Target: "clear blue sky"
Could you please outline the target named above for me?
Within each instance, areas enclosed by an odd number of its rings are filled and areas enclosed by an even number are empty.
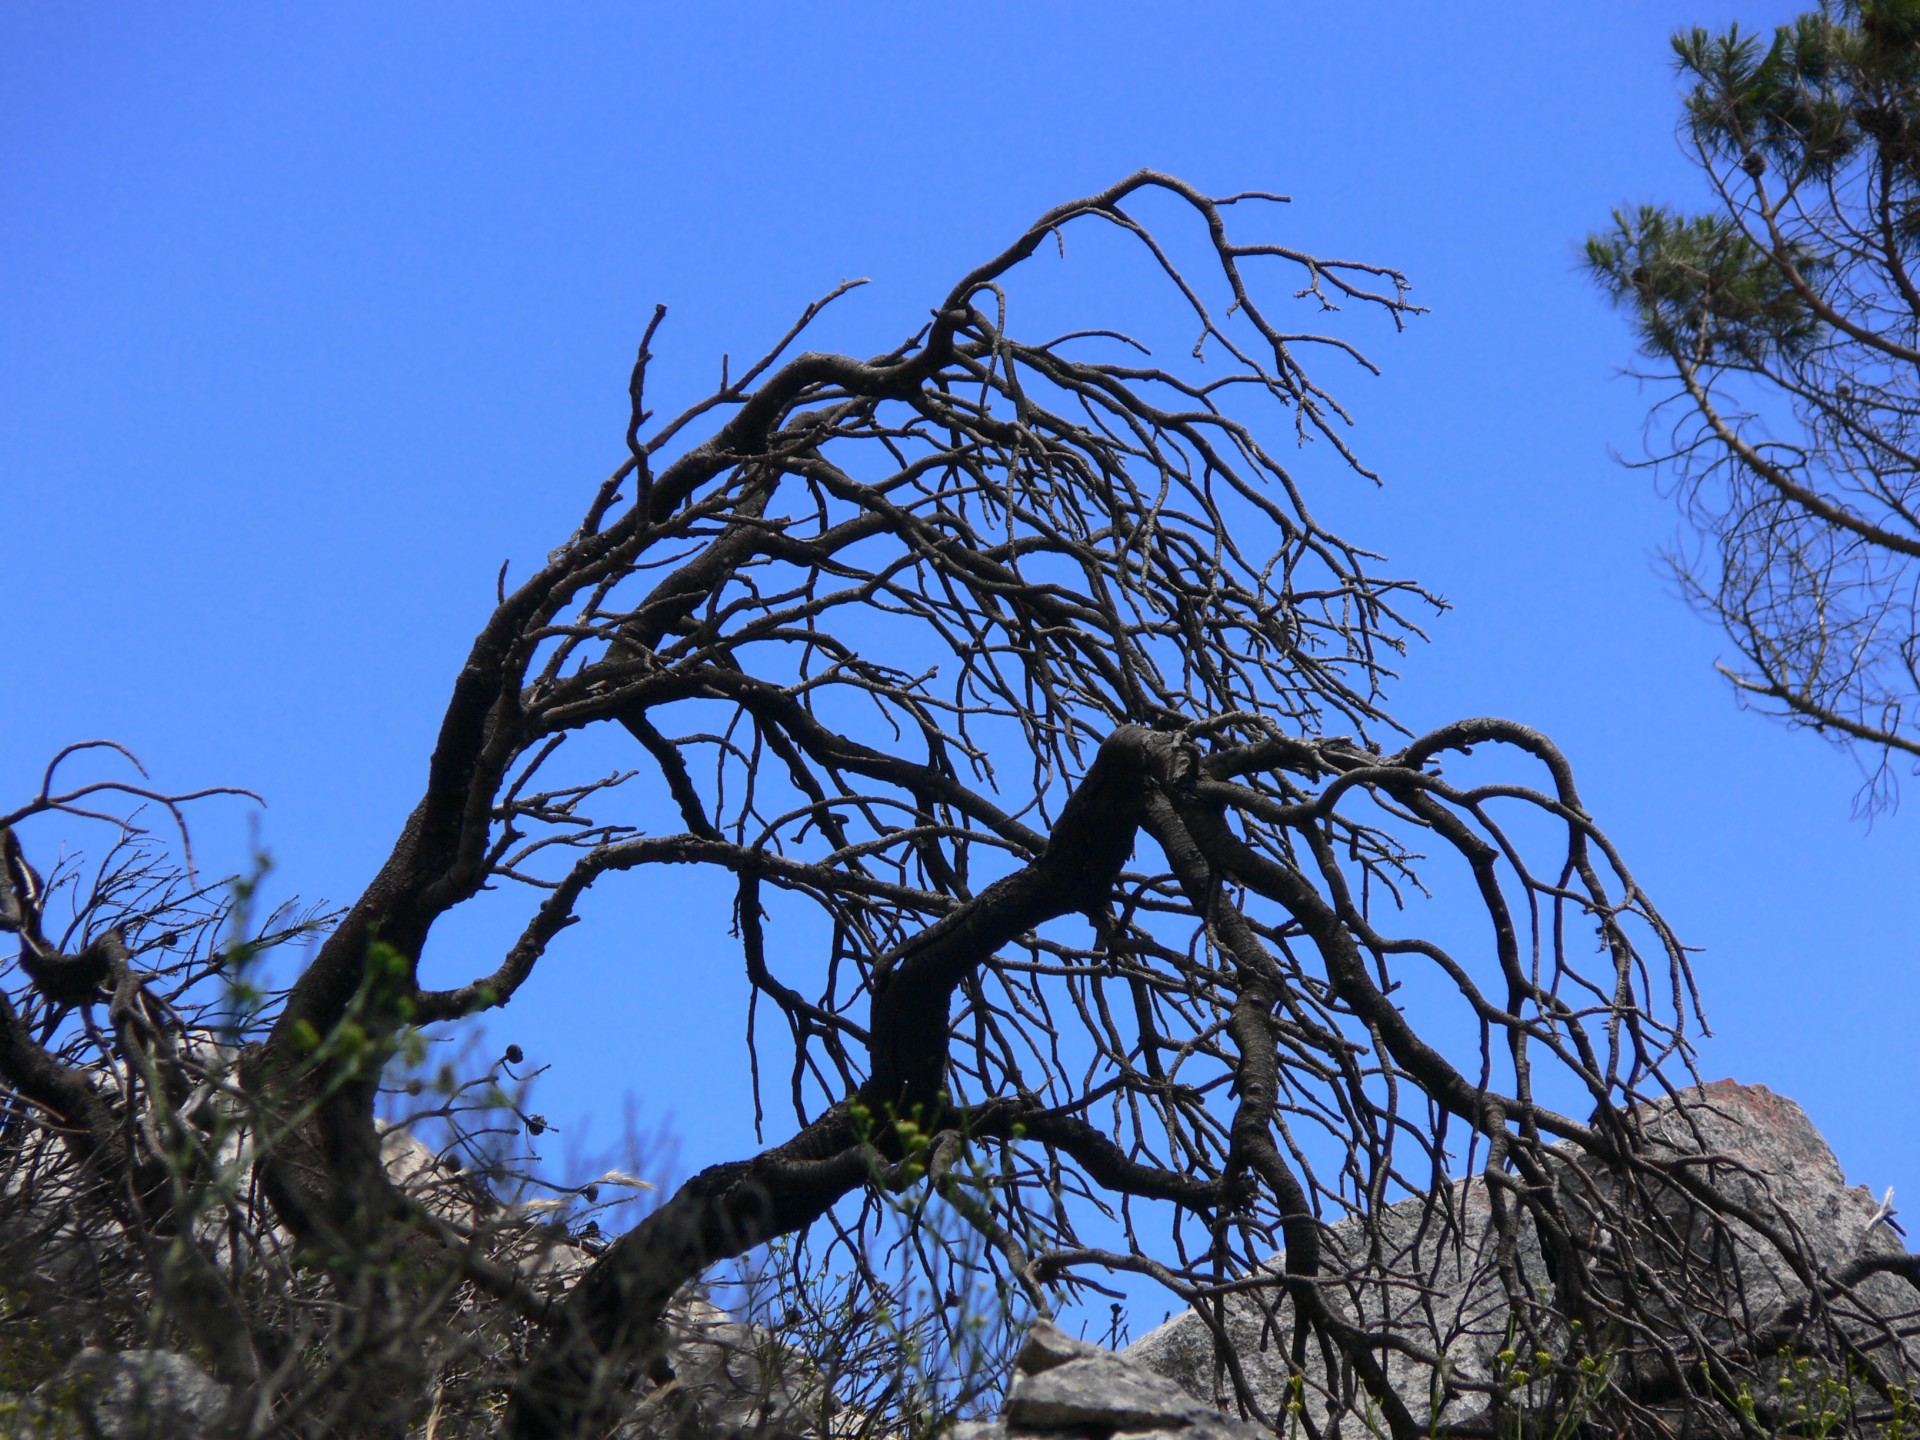
[[[653,302],[671,305],[657,381],[690,392],[844,275],[873,276],[826,337],[865,354],[894,344],[956,276],[1044,208],[1150,163],[1220,191],[1272,187],[1296,198],[1275,224],[1290,243],[1402,266],[1433,313],[1372,347],[1383,378],[1341,377],[1379,493],[1327,471],[1318,506],[1456,604],[1396,692],[1410,722],[1498,712],[1540,726],[1573,756],[1590,806],[1692,945],[1716,1030],[1702,1071],[1766,1084],[1804,1103],[1857,1183],[1901,1186],[1920,1213],[1920,1089],[1908,1044],[1920,1009],[1920,791],[1870,830],[1848,816],[1857,776],[1847,757],[1739,712],[1710,667],[1724,642],[1668,595],[1649,556],[1675,527],[1670,507],[1608,453],[1637,449],[1640,412],[1622,328],[1577,273],[1575,243],[1619,201],[1695,195],[1675,142],[1665,37],[1681,24],[1778,21],[1788,6],[1657,3],[1568,6],[1324,4],[57,4],[0,4],[0,608],[8,657],[0,692],[0,796],[20,796],[57,745],[91,735],[126,741],[165,785],[245,784],[269,798],[262,831],[289,884],[339,901],[367,879],[418,793],[439,708],[506,556],[522,568],[566,535],[588,489],[621,454],[627,365]],[[604,1139],[629,1092],[649,1120],[672,1115],[690,1164],[736,1155],[750,1144],[737,961],[720,910],[637,894],[596,945],[549,965],[493,1033],[554,1064],[540,1106],[567,1127],[592,1110]],[[207,850],[235,863],[247,817],[236,804],[201,814]],[[501,938],[480,920],[449,939],[464,971]]]

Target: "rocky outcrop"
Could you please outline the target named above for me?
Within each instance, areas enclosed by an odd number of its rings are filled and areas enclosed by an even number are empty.
[[[1177,1432],[1183,1440],[1270,1440],[1264,1428],[1219,1412],[1167,1378],[1098,1346],[1073,1338],[1047,1322],[1033,1325],[1017,1357],[1001,1419],[964,1423],[956,1428],[954,1440],[1008,1440],[1012,1437],[1112,1437],[1148,1437]]]
[[[0,1397],[0,1435],[7,1440],[191,1440],[222,1440],[237,1433],[241,1417],[234,1395],[186,1357],[169,1351],[151,1349],[105,1350],[90,1347],[77,1353],[61,1372],[44,1381],[26,1397]]]
[[[801,1440],[823,1433],[822,1420],[832,1402],[815,1368],[760,1327],[741,1321],[699,1297],[687,1297],[669,1314],[663,1360],[615,1433],[614,1440]]]
[[[1867,1261],[1901,1261],[1906,1249],[1869,1192],[1848,1186],[1830,1149],[1797,1105],[1758,1087],[1718,1082],[1637,1114],[1648,1155],[1709,1178],[1717,1193],[1791,1240],[1792,1258],[1750,1224],[1709,1225],[1671,1194],[1655,1202],[1662,1244],[1688,1257],[1695,1290],[1674,1297],[1710,1341],[1760,1327],[1808,1295],[1797,1261],[1824,1287]],[[1389,1386],[1421,1424],[1470,1425],[1485,1418],[1489,1393],[1512,1376],[1514,1331],[1485,1181],[1477,1177],[1385,1208],[1369,1230],[1353,1219],[1327,1226],[1322,1237],[1326,1300],[1355,1327],[1399,1337],[1445,1362],[1439,1366],[1392,1348],[1378,1351]],[[962,1425],[955,1440],[1150,1440],[1255,1440],[1267,1430],[1242,1418],[1207,1319],[1189,1310],[1116,1355],[1044,1324],[1033,1327],[1019,1353],[1000,1419]],[[765,1332],[690,1294],[670,1314],[666,1348],[633,1396],[615,1440],[805,1440],[842,1427],[824,1423],[835,1407],[812,1365]],[[224,1435],[243,1403],[184,1356],[156,1350],[88,1350],[14,1397],[0,1396],[0,1436],[151,1440]],[[481,1236],[535,1285],[564,1283],[593,1262],[594,1252],[540,1211],[506,1207],[402,1129],[383,1135],[384,1158],[396,1182],[446,1225]],[[1275,1285],[1233,1293],[1214,1314],[1258,1408],[1278,1421],[1296,1406],[1316,1430],[1339,1410],[1367,1421],[1367,1401],[1309,1345],[1297,1380],[1289,1362],[1293,1314],[1274,1258]],[[1920,1277],[1878,1272],[1831,1296],[1832,1321],[1895,1380],[1911,1385],[1920,1373]],[[1598,1211],[1615,1197],[1567,1151],[1556,1163],[1555,1183],[1568,1211]],[[1522,1225],[1513,1262],[1522,1280],[1546,1297],[1553,1283],[1535,1231]]]
[[[616,1434],[619,1440],[794,1440],[817,1433],[826,1399],[815,1370],[758,1327],[737,1320],[695,1293],[679,1300],[668,1316],[665,1350],[636,1389]],[[238,1426],[247,1403],[184,1354],[161,1349],[87,1349],[70,1356],[55,1348],[14,1366],[0,1385],[0,1440],[219,1440]],[[467,1171],[446,1163],[423,1141],[399,1125],[381,1127],[382,1158],[394,1183],[436,1221],[484,1246],[489,1259],[512,1265],[537,1293],[559,1294],[596,1260],[597,1247],[568,1231],[561,1213],[540,1204],[504,1204]],[[0,1194],[0,1288],[29,1279],[40,1294],[57,1297],[68,1266],[92,1257],[64,1232],[67,1192],[56,1187],[51,1199]],[[622,1175],[614,1183],[638,1184]]]
[[[1324,1290],[1337,1311],[1366,1331],[1396,1333],[1448,1358],[1448,1376],[1396,1350],[1381,1356],[1388,1384],[1415,1415],[1435,1414],[1443,1424],[1459,1423],[1480,1407],[1470,1386],[1492,1380],[1497,1355],[1509,1344],[1505,1300],[1496,1265],[1496,1235],[1484,1185],[1462,1182],[1451,1189],[1452,1224],[1435,1223],[1421,1198],[1389,1206],[1370,1238],[1355,1220],[1334,1225],[1322,1239],[1324,1269],[1360,1277]],[[1292,1305],[1277,1284],[1282,1262],[1275,1257],[1275,1287],[1231,1296],[1216,1315],[1244,1380],[1260,1408],[1278,1415],[1297,1397],[1318,1425],[1325,1422],[1338,1379],[1330,1381],[1318,1346],[1308,1346],[1301,1392],[1294,1396],[1288,1359],[1292,1340]],[[1128,1359],[1175,1383],[1196,1400],[1235,1407],[1234,1391],[1225,1366],[1217,1361],[1214,1332],[1200,1314],[1189,1309],[1150,1332],[1123,1351]],[[1538,1241],[1523,1227],[1516,1260],[1523,1273],[1542,1274]],[[1419,1274],[1422,1287],[1368,1281],[1368,1274]],[[1445,1380],[1466,1383],[1458,1395],[1447,1396]],[[1381,1246],[1376,1260],[1367,1253],[1370,1239]]]
[[[782,1347],[762,1328],[739,1321],[705,1300],[689,1296],[669,1315],[667,1344],[651,1378],[642,1382],[612,1440],[808,1440],[823,1433],[821,1419],[832,1403],[812,1366]],[[0,1440],[223,1440],[240,1432],[244,1408],[236,1396],[183,1354],[157,1349],[103,1350],[90,1347],[26,1395],[0,1395]]]
[[[401,1125],[381,1125],[382,1161],[394,1183],[428,1213],[464,1236],[480,1238],[491,1260],[512,1264],[525,1278],[547,1288],[569,1283],[594,1262],[594,1252],[566,1229],[552,1207],[539,1203],[517,1206],[504,1204],[468,1172],[446,1165],[433,1149]]]
[[[664,1350],[640,1385],[613,1440],[797,1440],[820,1433],[819,1422],[827,1399],[814,1368],[758,1326],[739,1320],[695,1293],[679,1300],[666,1318]],[[568,1285],[592,1264],[596,1255],[538,1207],[505,1207],[463,1171],[449,1170],[428,1146],[403,1128],[393,1125],[382,1132],[383,1159],[393,1181],[439,1218],[464,1233],[485,1232],[492,1255],[511,1262],[536,1286]]]
[[[1324,1273],[1355,1277],[1322,1287],[1337,1312],[1365,1331],[1395,1333],[1445,1361],[1439,1369],[1395,1350],[1382,1354],[1388,1383],[1414,1415],[1452,1425],[1469,1421],[1486,1408],[1486,1396],[1513,1338],[1511,1311],[1497,1270],[1497,1238],[1484,1180],[1456,1182],[1438,1208],[1419,1196],[1388,1207],[1370,1236],[1354,1219],[1330,1225],[1323,1236]],[[1639,1116],[1653,1156],[1715,1161],[1695,1166],[1719,1191],[1798,1239],[1801,1255],[1821,1277],[1838,1277],[1857,1261],[1906,1253],[1868,1191],[1848,1186],[1830,1149],[1798,1105],[1761,1087],[1725,1081],[1693,1089]],[[1779,1247],[1739,1221],[1716,1228],[1676,1199],[1661,1205],[1665,1243],[1690,1257],[1702,1288],[1679,1298],[1711,1340],[1763,1326],[1808,1292]],[[1292,1307],[1279,1285],[1226,1299],[1217,1318],[1254,1398],[1273,1415],[1297,1397],[1315,1421],[1325,1420],[1341,1382],[1330,1381],[1318,1347],[1307,1347],[1301,1391],[1291,1389]],[[1835,1321],[1898,1381],[1920,1375],[1920,1343],[1912,1329],[1920,1297],[1906,1280],[1881,1273],[1864,1279],[1834,1302]],[[1122,1353],[1203,1403],[1231,1405],[1232,1391],[1206,1319],[1190,1309],[1147,1334]],[[1514,1263],[1525,1281],[1545,1295],[1552,1286],[1533,1227],[1521,1226]],[[1555,1178],[1570,1209],[1587,1210],[1604,1185],[1567,1159]],[[1887,1343],[1885,1324],[1908,1326],[1904,1346]]]

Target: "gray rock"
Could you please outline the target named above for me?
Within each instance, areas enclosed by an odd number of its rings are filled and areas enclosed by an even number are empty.
[[[0,1394],[0,1440],[78,1440],[78,1422],[69,1414],[63,1417],[45,1402],[34,1396],[9,1392]]]
[[[1080,1358],[1098,1358],[1112,1353],[1097,1345],[1069,1335],[1050,1322],[1040,1321],[1031,1326],[1015,1359],[1016,1374],[1033,1376]]]
[[[515,1266],[527,1280],[552,1291],[571,1283],[594,1263],[592,1253],[569,1238],[563,1226],[552,1223],[563,1207],[544,1202],[505,1206],[469,1173],[448,1168],[430,1147],[401,1125],[381,1123],[382,1160],[392,1181],[431,1214],[462,1234],[478,1237],[493,1260]]]
[[[1496,1355],[1512,1342],[1511,1310],[1497,1270],[1496,1235],[1484,1182],[1476,1178],[1451,1185],[1436,1217],[1420,1196],[1391,1206],[1379,1217],[1380,1260],[1368,1259],[1369,1238],[1355,1218],[1324,1229],[1325,1273],[1350,1276],[1322,1288],[1334,1310],[1368,1331],[1390,1331],[1444,1361],[1440,1368],[1395,1351],[1383,1354],[1388,1383],[1417,1419],[1457,1425],[1485,1411],[1484,1396],[1469,1387],[1492,1380]],[[1641,1116],[1656,1155],[1714,1155],[1701,1169],[1720,1192],[1770,1215],[1796,1233],[1805,1259],[1815,1271],[1836,1274],[1858,1258],[1905,1251],[1885,1226],[1869,1226],[1876,1207],[1868,1191],[1847,1186],[1831,1150],[1797,1105],[1760,1087],[1725,1081],[1681,1093],[1677,1103],[1651,1108]],[[1693,1248],[1707,1292],[1685,1297],[1693,1318],[1717,1339],[1737,1323],[1758,1324],[1807,1292],[1790,1263],[1760,1235],[1738,1224],[1717,1233],[1677,1200],[1661,1204],[1675,1241]],[[1234,1294],[1215,1311],[1250,1389],[1263,1408],[1277,1415],[1289,1399],[1292,1307],[1278,1283],[1270,1289]],[[1216,1362],[1213,1332],[1201,1315],[1187,1310],[1141,1338],[1122,1355],[1176,1383],[1197,1401],[1226,1405],[1233,1389]],[[1837,1307],[1842,1326],[1857,1340],[1872,1341],[1882,1318],[1914,1313],[1916,1296],[1902,1281],[1883,1274],[1861,1283],[1852,1301]],[[1337,1402],[1317,1347],[1308,1347],[1300,1401],[1318,1424]],[[1524,1283],[1537,1294],[1550,1294],[1550,1279],[1533,1226],[1521,1225],[1515,1262]],[[1608,1196],[1603,1183],[1587,1180],[1569,1156],[1556,1178],[1564,1202],[1579,1211]],[[1882,1360],[1897,1380],[1920,1374],[1920,1341],[1909,1339],[1904,1354],[1882,1348]],[[1418,1275],[1418,1287],[1387,1277]],[[1278,1281],[1281,1257],[1270,1263]]]
[[[235,1419],[232,1393],[186,1357],[166,1350],[140,1349],[114,1351],[88,1348],[75,1355],[62,1375],[42,1387],[36,1398],[44,1405],[43,1416],[73,1419],[89,1440],[198,1440],[227,1434]]]
[[[1015,1429],[1053,1430],[1097,1426],[1113,1429],[1150,1429],[1185,1424],[1200,1405],[1175,1383],[1109,1355],[1075,1358],[1037,1375],[1017,1377],[1009,1391],[1004,1418]]]
[[[1864,1187],[1849,1187],[1829,1146],[1797,1104],[1762,1087],[1724,1081],[1686,1092],[1684,1105],[1655,1113],[1645,1124],[1656,1154],[1670,1156],[1713,1154],[1727,1163],[1714,1165],[1709,1175],[1715,1189],[1778,1223],[1789,1221],[1813,1271],[1836,1275],[1861,1258],[1902,1255],[1906,1248],[1889,1227],[1872,1223],[1878,1206]],[[1668,1216],[1679,1238],[1698,1249],[1717,1244],[1712,1269],[1739,1280],[1722,1296],[1749,1325],[1761,1323],[1807,1292],[1788,1258],[1754,1231],[1737,1226],[1724,1238],[1707,1235],[1697,1216],[1676,1205]],[[1914,1309],[1917,1296],[1894,1277],[1880,1274],[1858,1286],[1852,1318],[1865,1321],[1871,1313],[1889,1317]]]
[[[1322,1289],[1332,1308],[1363,1329],[1397,1334],[1446,1359],[1445,1379],[1471,1384],[1489,1381],[1509,1337],[1504,1293],[1497,1270],[1497,1237],[1484,1184],[1464,1181],[1450,1188],[1450,1217],[1435,1220],[1419,1198],[1388,1207],[1377,1228],[1382,1260],[1370,1264],[1365,1249],[1369,1239],[1356,1221],[1337,1223],[1322,1238],[1324,1269],[1352,1277]],[[1247,1384],[1262,1409],[1277,1418],[1294,1398],[1289,1361],[1292,1333],[1292,1305],[1278,1283],[1282,1258],[1275,1257],[1275,1288],[1232,1295],[1217,1315]],[[1197,1313],[1188,1310],[1153,1330],[1122,1352],[1126,1358],[1173,1381],[1195,1398],[1219,1406],[1235,1406],[1232,1382],[1216,1363],[1213,1331]],[[1419,1418],[1435,1414],[1442,1424],[1460,1423],[1484,1407],[1475,1392],[1450,1392],[1436,1368],[1395,1350],[1381,1356],[1389,1385]],[[1318,1347],[1309,1347],[1299,1401],[1318,1425],[1335,1405]],[[1535,1234],[1523,1226],[1515,1260],[1522,1274],[1544,1281],[1544,1267]],[[1418,1289],[1387,1277],[1418,1273],[1423,1283]]]
[[[1049,1323],[1034,1324],[1018,1356],[1002,1419],[959,1426],[955,1440],[1011,1440],[1055,1432],[1146,1437],[1175,1431],[1187,1440],[1263,1440],[1267,1432],[1200,1402],[1175,1383],[1098,1346],[1067,1335]]]
[[[812,1365],[783,1347],[762,1328],[739,1321],[702,1299],[690,1298],[679,1303],[668,1318],[665,1360],[673,1379],[646,1390],[614,1433],[614,1440],[800,1440],[820,1433],[819,1419],[828,1398]]]

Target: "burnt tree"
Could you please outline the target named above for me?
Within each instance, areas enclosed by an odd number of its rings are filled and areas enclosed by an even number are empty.
[[[1187,1301],[1263,1283],[1287,1295],[1295,1322],[1280,1342],[1344,1378],[1334,1407],[1375,1413],[1398,1440],[1429,1433],[1430,1417],[1387,1384],[1382,1357],[1422,1341],[1367,1332],[1336,1300],[1323,1226],[1444,1185],[1462,1159],[1487,1177],[1523,1353],[1550,1350],[1569,1377],[1606,1348],[1608,1427],[1682,1399],[1756,1434],[1732,1398],[1741,1379],[1818,1332],[1885,1397],[1893,1384],[1874,1341],[1828,1323],[1859,1276],[1814,1276],[1788,1225],[1767,1231],[1806,1271],[1810,1300],[1765,1328],[1674,1324],[1699,1256],[1629,1264],[1627,1234],[1664,1235],[1676,1197],[1719,1223],[1733,1207],[1701,1168],[1648,1156],[1632,1108],[1684,1081],[1693,1004],[1685,954],[1585,809],[1564,756],[1524,724],[1471,718],[1415,738],[1394,725],[1381,686],[1429,596],[1317,522],[1274,434],[1367,476],[1344,442],[1347,417],[1302,357],[1367,365],[1351,339],[1298,329],[1344,308],[1400,322],[1414,311],[1396,272],[1236,238],[1227,219],[1276,196],[1214,197],[1146,171],[1049,212],[944,295],[919,334],[873,359],[791,351],[830,294],[759,360],[671,419],[645,405],[658,313],[633,367],[627,453],[538,572],[499,596],[454,681],[421,792],[384,863],[289,988],[241,1026],[219,1086],[249,1107],[256,1188],[228,1200],[262,1238],[282,1235],[361,1319],[477,1293],[520,1326],[502,1425],[515,1440],[597,1433],[648,1361],[672,1298],[719,1261],[824,1221],[858,1230],[861,1195],[925,1184],[990,1239],[989,1260],[1039,1308],[1106,1270],[1151,1274]],[[557,1296],[531,1293],[522,1276],[412,1201],[383,1163],[374,1103],[397,1035],[510,1005],[595,888],[666,886],[689,865],[726,876],[760,1038],[779,1026],[792,1112],[786,1139],[696,1175]],[[169,1218],[192,1188],[207,1018],[188,1004],[231,957],[160,923],[182,897],[95,889],[63,941],[42,933],[47,894],[15,832],[96,802],[52,781],[3,823],[16,960],[0,1008],[8,1145],[83,1179],[101,1225],[192,1243],[200,1231]],[[1022,267],[1091,226],[1138,246],[1193,321],[1195,364],[1164,364],[1110,329],[1025,341],[1009,328]],[[228,1378],[264,1387],[259,1425],[297,1433],[314,1381],[214,1248],[169,1273],[170,1299]],[[436,922],[486,887],[520,887],[528,913],[494,969],[450,990],[423,988],[416,966]],[[1417,867],[1456,886],[1477,919],[1459,938],[1424,933]],[[390,1385],[350,1423],[397,1434],[421,1418],[393,1398],[420,1382],[393,1360]],[[593,731],[623,737],[632,769],[583,769],[570,742]],[[1553,1175],[1568,1155],[1606,1178],[1579,1214]],[[781,907],[820,916],[824,948],[782,946]],[[1512,1262],[1523,1228],[1551,1258],[1551,1294]],[[1380,1283],[1418,1285],[1382,1251],[1363,1263]]]

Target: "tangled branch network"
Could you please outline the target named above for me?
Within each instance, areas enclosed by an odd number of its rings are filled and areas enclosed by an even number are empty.
[[[793,349],[835,290],[755,363],[670,419],[645,405],[657,313],[633,368],[627,454],[541,569],[499,598],[453,683],[423,789],[380,872],[246,1037],[230,1085],[276,1125],[257,1151],[257,1200],[294,1246],[337,1255],[404,1248],[412,1263],[362,1285],[419,1286],[421,1274],[512,1298],[519,1282],[420,1218],[381,1163],[376,1070],[342,1068],[341,1026],[379,1035],[510,1006],[593,895],[668,895],[680,866],[724,876],[750,991],[756,1094],[786,1091],[767,1149],[696,1174],[553,1297],[521,1299],[504,1428],[513,1437],[586,1434],[656,1351],[673,1297],[715,1264],[783,1235],[822,1235],[854,1257],[886,1194],[921,1187],[983,1237],[985,1262],[1041,1312],[1117,1271],[1155,1278],[1187,1303],[1264,1294],[1282,1349],[1321,1357],[1322,1414],[1367,1413],[1401,1440],[1430,1430],[1385,1374],[1392,1352],[1434,1355],[1435,1339],[1371,1329],[1363,1295],[1420,1292],[1419,1257],[1391,1244],[1324,1244],[1334,1221],[1374,1225],[1393,1198],[1426,1193],[1435,1236],[1458,1224],[1447,1181],[1463,1160],[1485,1178],[1518,1339],[1569,1354],[1567,1322],[1610,1351],[1610,1401],[1627,1415],[1722,1384],[1828,1321],[1846,1286],[1822,1281],[1797,1315],[1703,1322],[1676,1342],[1673,1316],[1717,1282],[1703,1251],[1672,1241],[1675,1204],[1723,1225],[1728,1206],[1703,1168],[1650,1157],[1634,1109],[1684,1079],[1693,1003],[1684,952],[1584,808],[1565,757],[1523,724],[1472,718],[1412,737],[1390,719],[1381,688],[1429,596],[1317,522],[1270,431],[1366,476],[1344,442],[1349,419],[1302,357],[1368,364],[1348,338],[1296,330],[1283,312],[1414,314],[1398,273],[1232,237],[1227,218],[1277,196],[1213,197],[1145,171],[1050,212],[951,289],[908,343],[867,360]],[[1018,339],[1015,284],[1044,252],[1095,226],[1134,245],[1198,328],[1192,364],[1165,365],[1114,329]],[[107,1196],[139,1188],[139,1140],[79,1113],[78,1057],[41,1048],[52,1006],[26,861],[16,858],[9,925],[26,943],[0,1021],[0,1074],[23,1115],[58,1117],[72,1158]],[[416,968],[435,923],[487,887],[525,894],[524,925],[493,969],[451,989],[424,988]],[[1464,945],[1409,932],[1417,861],[1457,879],[1476,919]],[[112,922],[151,968],[166,961],[124,899],[87,912],[97,934]],[[1545,1277],[1516,1261],[1523,1231],[1540,1237]],[[593,734],[629,747],[632,765],[606,770]],[[1412,981],[1434,1017],[1395,994]]]

